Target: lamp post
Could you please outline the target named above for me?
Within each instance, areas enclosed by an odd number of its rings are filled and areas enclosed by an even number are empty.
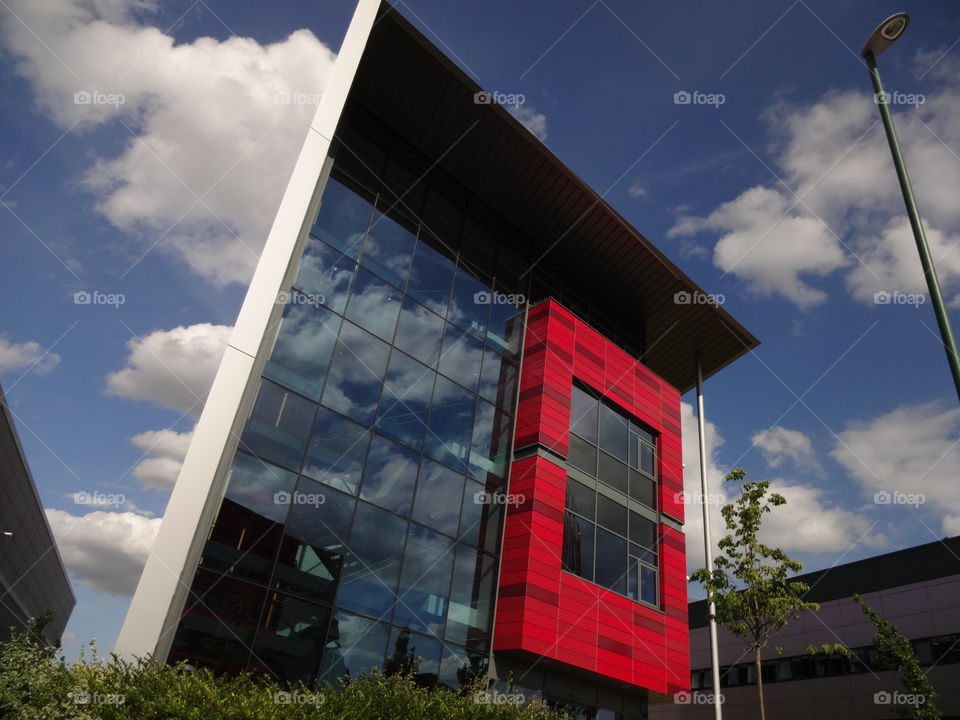
[[[929,292],[958,397],[960,400],[960,357],[944,303],[937,274],[922,224],[889,107],[889,97],[884,90],[875,57],[891,46],[907,29],[911,18],[907,13],[901,12],[887,18],[871,34],[860,53],[868,65],[876,100],[890,148]]]

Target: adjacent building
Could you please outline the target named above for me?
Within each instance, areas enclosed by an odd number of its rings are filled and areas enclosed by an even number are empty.
[[[511,673],[521,691],[580,709],[582,717],[644,718],[648,700],[688,689],[689,678],[679,395],[695,386],[698,363],[708,378],[758,342],[543,145],[388,4],[361,0],[282,202],[119,639],[118,652],[263,673],[284,681],[324,681],[378,667],[416,666],[420,682],[458,687],[481,674],[501,681]]]
[[[946,720],[960,718],[960,537],[955,537],[798,576],[811,588],[804,598],[821,604],[819,612],[807,613],[784,628],[771,644],[783,648],[779,656],[772,647],[764,652],[761,668],[767,714],[780,720],[798,720],[814,717],[836,717],[854,720],[876,720],[899,717],[898,711],[919,700],[906,695],[896,672],[882,670],[872,641],[876,629],[851,598],[855,592],[910,639],[924,672],[938,692],[937,705]],[[706,720],[713,717],[713,707],[707,703],[713,693],[706,602],[701,601],[690,604],[691,693],[673,699],[673,703],[651,706],[650,717],[659,719]],[[752,658],[744,655],[742,642],[720,627],[718,637],[724,720],[752,720],[758,713],[756,673]],[[853,658],[809,654],[807,647],[842,643],[852,651]]]
[[[50,644],[58,643],[76,601],[28,466],[5,395],[0,387],[0,641],[9,639],[12,631],[22,630],[29,619],[50,613],[50,621],[44,630]]]

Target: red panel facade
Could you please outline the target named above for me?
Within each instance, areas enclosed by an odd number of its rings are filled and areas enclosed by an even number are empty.
[[[494,651],[526,651],[659,693],[673,693],[689,688],[689,671],[686,574],[683,533],[660,524],[660,610],[653,609],[561,570],[566,474],[563,461],[534,456],[512,462],[509,493],[525,497],[522,504],[508,506],[494,630]],[[683,521],[680,410],[679,392],[554,301],[547,301],[530,310],[527,321],[514,445],[515,450],[539,444],[565,457],[568,446],[571,397],[574,377],[658,432],[658,503],[664,514]]]

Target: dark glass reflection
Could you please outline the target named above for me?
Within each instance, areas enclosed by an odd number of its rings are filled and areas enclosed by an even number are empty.
[[[564,520],[564,536],[563,541],[562,564],[563,569],[592,581],[594,574],[594,536],[595,528],[594,524],[567,511]]]
[[[372,206],[370,202],[348,189],[341,183],[331,178],[325,187],[321,207],[311,232],[349,257],[355,259],[359,257],[364,235],[369,224],[372,211]]]
[[[598,478],[604,483],[625,494],[628,493],[628,466],[604,452],[600,452],[599,457]]]
[[[302,472],[309,477],[351,494],[356,494],[369,441],[369,430],[323,408],[320,408],[315,423]]]
[[[454,263],[443,254],[429,245],[422,235],[416,248],[406,290],[407,294],[442,316],[446,315],[448,303],[455,267]]]
[[[365,425],[372,425],[378,402],[390,347],[351,323],[344,323],[340,335],[322,398],[323,404]]]
[[[484,647],[489,637],[488,632],[493,603],[496,575],[496,562],[493,557],[479,553],[474,549],[461,545],[457,546],[450,597],[450,604],[444,637],[449,641],[478,648]]]
[[[386,619],[394,600],[400,565],[400,550],[403,546],[406,533],[407,522],[387,512],[361,502],[357,508],[347,546],[349,551],[345,561],[337,604],[345,609],[380,618]]]
[[[600,404],[600,411],[599,438],[601,448],[625,463],[629,461],[628,444],[628,420],[605,404]]]
[[[630,511],[630,540],[644,547],[652,549],[656,547],[656,535],[657,525],[652,521],[643,517],[637,513]]]
[[[411,299],[407,298],[404,302],[400,315],[397,332],[394,345],[414,357],[421,362],[431,367],[436,365],[439,354],[444,325],[442,318]]]
[[[596,556],[595,583],[621,594],[626,594],[626,563],[627,559],[626,546],[626,540],[611,533],[598,526],[596,532]]]
[[[333,602],[341,574],[346,548],[345,542],[356,501],[349,496],[303,478],[297,488],[298,500],[291,506],[273,580],[280,589],[328,602]],[[322,502],[308,502],[314,498],[323,498]]]
[[[593,477],[597,476],[597,451],[594,446],[572,434],[569,438],[568,462],[575,467],[579,468]]]
[[[512,429],[512,422],[510,416],[481,399],[477,404],[473,428],[469,461],[470,466],[469,471],[472,476],[486,483],[490,474],[501,478],[505,476],[508,459],[509,435]]]
[[[416,482],[419,458],[416,453],[383,437],[375,436],[366,461],[360,493],[360,497],[379,506],[405,516],[409,515]]]
[[[435,638],[411,632],[406,628],[394,628],[391,633],[384,669],[386,673],[412,672],[414,682],[423,687],[432,687],[436,685],[439,676],[440,642]]]
[[[491,402],[501,406],[510,405],[510,401],[513,397],[512,388],[516,378],[517,366],[510,361],[507,353],[489,347],[485,349],[479,389],[479,394]]]
[[[275,680],[288,683],[311,682],[319,673],[326,640],[331,609],[277,593],[273,593],[267,603],[250,660],[250,670],[266,672]]]
[[[291,389],[314,400],[318,400],[336,341],[342,318],[321,307],[310,304],[287,303],[274,346],[264,371],[264,375]],[[291,297],[300,298],[305,297],[294,293]]]
[[[439,371],[447,377],[452,379],[469,390],[475,392],[480,377],[481,365],[483,357],[483,345],[477,340],[455,326],[448,324],[444,335],[442,351],[439,362]]]
[[[464,476],[439,464],[424,458],[420,468],[412,519],[449,535],[456,535],[460,516],[460,501],[464,485]]]
[[[566,508],[575,512],[589,519],[595,518],[596,490],[568,477],[566,489]]]
[[[521,311],[513,302],[504,302],[503,299],[509,299],[512,294],[500,288],[495,298],[496,302],[492,303],[488,325],[487,341],[491,344],[506,349],[515,350],[516,341],[514,327],[514,319]]]
[[[424,447],[425,452],[436,459],[460,470],[465,470],[470,443],[476,403],[476,397],[443,377],[438,375],[436,382]]]
[[[404,286],[412,257],[415,237],[413,224],[396,213],[396,209],[390,211],[390,205],[381,200],[378,204],[378,208],[369,227],[360,262],[363,266],[368,268],[393,285],[400,288]]]
[[[403,568],[393,620],[394,625],[427,632],[438,637],[442,636],[444,620],[447,608],[454,557],[452,540],[419,525],[411,524],[409,528],[403,563]]]
[[[627,510],[626,506],[601,494],[597,493],[597,513],[596,520],[599,525],[605,528],[624,536],[627,536]]]
[[[376,425],[379,431],[418,450],[421,448],[424,434],[426,429],[430,402],[436,373],[400,352],[394,351],[391,357]]]
[[[390,629],[389,625],[377,622],[338,610],[331,621],[319,681],[332,683],[339,677],[355,678],[361,673],[383,666]]]
[[[346,317],[387,342],[392,341],[400,307],[400,292],[367,270],[360,268],[356,275],[352,291],[347,308]]]
[[[256,455],[261,458],[292,469],[298,469],[309,432],[316,406],[299,396],[294,394],[271,382],[263,380],[246,428],[240,440],[240,448]]]
[[[630,470],[630,484],[629,491],[630,497],[647,506],[656,509],[655,495],[656,485],[653,480],[636,471]]]
[[[485,334],[492,296],[490,289],[467,272],[462,268],[458,268],[455,276],[448,314],[448,320],[475,337],[483,339]]]
[[[571,431],[593,443],[597,443],[597,437],[599,402],[597,398],[574,385],[571,398]]]

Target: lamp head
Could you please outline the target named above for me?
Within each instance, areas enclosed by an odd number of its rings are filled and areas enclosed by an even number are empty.
[[[906,30],[910,22],[910,16],[904,12],[899,12],[887,18],[874,30],[861,50],[861,56],[866,57],[869,53],[876,57],[892,45]]]

